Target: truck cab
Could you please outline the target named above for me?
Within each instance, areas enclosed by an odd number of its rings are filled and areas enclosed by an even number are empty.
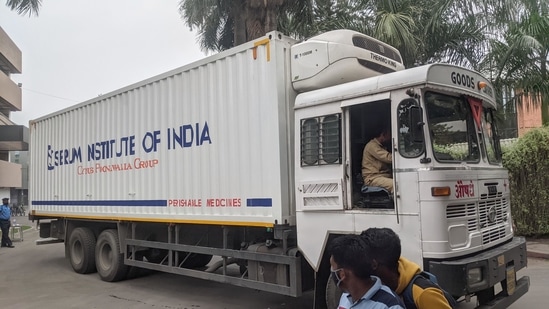
[[[319,273],[326,268],[326,246],[332,238],[345,233],[358,233],[370,227],[390,227],[400,235],[403,248],[403,254],[437,276],[440,285],[456,297],[476,295],[480,305],[492,304],[498,299],[497,306],[507,306],[528,291],[529,281],[527,277],[516,281],[516,272],[527,265],[525,238],[514,237],[510,203],[509,177],[501,162],[501,152],[494,115],[496,107],[494,90],[489,81],[476,72],[448,64],[433,64],[378,76],[299,94],[296,99],[295,114],[297,217],[298,244],[305,257]],[[395,193],[387,197],[389,203],[372,203],[364,200],[360,175],[363,149],[366,143],[375,137],[376,127],[391,126],[392,138],[388,149],[392,154],[392,173]],[[501,287],[497,296],[494,287],[499,283]]]

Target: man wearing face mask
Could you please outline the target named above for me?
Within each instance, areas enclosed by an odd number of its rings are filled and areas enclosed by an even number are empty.
[[[330,256],[331,274],[332,278],[338,287],[344,292],[339,303],[338,309],[348,309],[352,308],[357,309],[404,309],[402,302],[391,289],[381,283],[380,279],[372,275],[372,259],[369,254],[370,250],[358,235],[344,235],[333,240],[330,246],[331,258]]]

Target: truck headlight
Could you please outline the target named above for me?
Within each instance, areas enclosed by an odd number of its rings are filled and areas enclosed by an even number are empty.
[[[467,282],[468,286],[470,286],[482,281],[483,279],[482,273],[482,269],[479,267],[475,268],[473,268],[468,270],[467,277]]]

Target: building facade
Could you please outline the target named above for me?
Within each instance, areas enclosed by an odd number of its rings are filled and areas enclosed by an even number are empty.
[[[518,104],[517,109],[517,116],[518,136],[521,137],[522,136],[531,129],[538,128],[542,126],[542,118],[541,101],[541,97],[537,96],[531,96],[525,95],[522,100],[522,104]]]
[[[3,29],[0,26],[0,198],[9,197],[12,204],[20,203],[19,198],[22,187],[22,165],[12,161],[11,152],[16,151],[28,151],[29,131],[27,127],[13,123],[10,119],[10,113],[16,111],[22,111],[22,92],[20,87],[11,78],[11,74],[20,74],[22,71],[22,54],[20,50]]]

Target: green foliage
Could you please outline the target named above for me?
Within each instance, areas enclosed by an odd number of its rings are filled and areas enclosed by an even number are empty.
[[[503,159],[503,164],[509,171],[510,180],[511,200],[512,211],[514,222],[517,228],[516,232],[521,235],[535,236],[549,234],[549,127],[542,127],[529,132],[519,139],[512,145],[504,148]]]
[[[516,138],[512,138],[510,139],[504,139],[500,140],[501,146],[501,150],[503,154],[504,154],[512,150],[515,144],[518,139]]]

